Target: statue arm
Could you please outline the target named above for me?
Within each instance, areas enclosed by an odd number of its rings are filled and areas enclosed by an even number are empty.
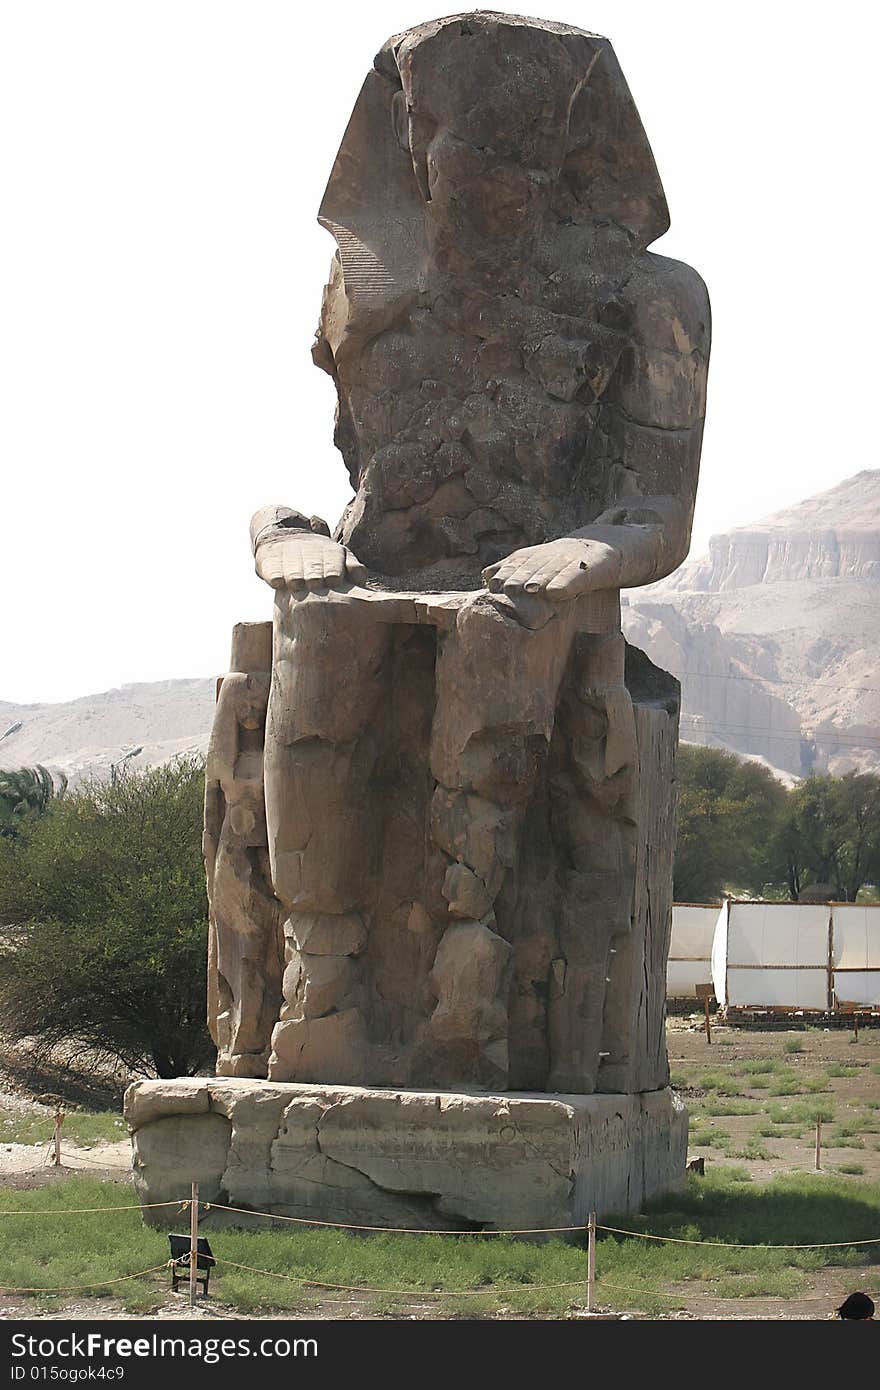
[[[685,264],[647,253],[641,259],[627,289],[633,326],[631,345],[612,384],[601,423],[607,435],[612,460],[612,493],[607,505],[593,523],[573,534],[615,547],[620,555],[620,587],[632,587],[653,582],[673,572],[687,557],[694,511],[704,419],[711,325],[708,295],[700,275]]]
[[[627,288],[632,326],[631,345],[604,400],[598,427],[606,437],[605,451],[611,484],[605,506],[594,521],[546,544],[522,549],[484,571],[484,580],[491,591],[542,593],[555,600],[567,600],[589,590],[635,587],[659,580],[679,566],[688,553],[696,490],[703,425],[710,328],[708,297],[701,278],[689,266],[647,253],[641,258]]]

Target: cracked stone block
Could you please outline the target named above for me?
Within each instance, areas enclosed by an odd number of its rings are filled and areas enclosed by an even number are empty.
[[[142,1203],[188,1198],[191,1181],[198,1181],[202,1200],[311,1220],[421,1229],[526,1230],[571,1225],[579,1237],[592,1209],[601,1217],[638,1211],[650,1196],[683,1184],[687,1133],[686,1110],[669,1090],[643,1095],[595,1096],[402,1090],[202,1078],[175,1091],[173,1082],[136,1082],[126,1092],[125,1113],[132,1130],[135,1185]],[[247,1214],[209,1210],[202,1219],[203,1229],[238,1224],[262,1229],[266,1224]],[[154,1226],[173,1226],[179,1218],[173,1209],[146,1210],[145,1219]]]

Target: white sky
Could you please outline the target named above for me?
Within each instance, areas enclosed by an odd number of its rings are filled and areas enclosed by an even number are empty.
[[[333,388],[308,356],[333,245],[314,218],[349,112],[376,50],[391,33],[446,11],[425,1],[314,4],[272,0],[0,0],[0,504],[3,522],[0,700],[58,701],[131,682],[225,671],[232,622],[271,616],[271,593],[253,574],[246,525],[257,505],[282,501],[335,521],[350,493],[342,462],[332,445]],[[862,0],[834,4],[708,0],[528,0],[528,13],[581,25],[611,38],[640,110],[664,183],[674,225],[656,249],[695,264],[709,285],[715,319],[709,405],[694,545],[878,464],[868,413],[876,386],[876,57],[880,23]]]

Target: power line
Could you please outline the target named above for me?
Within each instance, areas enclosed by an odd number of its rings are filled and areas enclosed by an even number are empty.
[[[861,748],[865,747],[880,748],[880,738],[833,732],[824,732],[810,733],[793,730],[775,729],[769,726],[746,724],[730,724],[702,723],[703,716],[696,713],[680,715],[682,722],[689,721],[693,726],[693,732],[731,733],[740,737],[765,735],[775,740],[787,740],[810,744],[832,743],[852,748]]]
[[[728,673],[696,671],[683,671],[678,679],[685,679],[691,676],[724,680],[737,680],[746,682],[791,685],[801,685],[806,684],[840,690],[854,690],[866,693],[880,693],[880,688],[851,683],[823,681],[805,677],[800,679],[765,676],[752,676],[730,672]]]

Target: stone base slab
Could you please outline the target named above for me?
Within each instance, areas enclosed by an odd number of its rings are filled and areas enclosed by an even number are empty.
[[[687,1143],[687,1110],[670,1090],[628,1094],[575,1095],[424,1091],[268,1082],[243,1078],[196,1078],[133,1083],[125,1094],[125,1114],[132,1131],[134,1179],[141,1203],[188,1198],[192,1181],[199,1181],[199,1199],[281,1215],[364,1226],[486,1230],[584,1226],[592,1209],[602,1218],[640,1210],[646,1200],[683,1184]],[[212,1209],[202,1224],[265,1227],[264,1221]],[[180,1224],[174,1208],[144,1211],[146,1220],[159,1227]]]

